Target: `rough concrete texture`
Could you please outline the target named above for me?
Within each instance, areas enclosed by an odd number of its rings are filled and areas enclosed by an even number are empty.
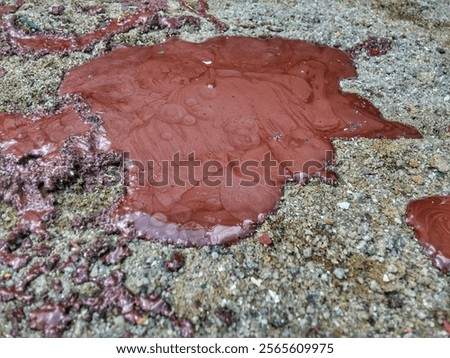
[[[372,101],[385,118],[412,125],[424,135],[422,140],[367,140],[335,141],[337,160],[334,169],[340,176],[339,186],[331,187],[314,180],[306,186],[287,185],[278,211],[272,214],[255,235],[231,247],[180,248],[139,240],[127,243],[131,255],[111,265],[99,259],[89,266],[89,277],[102,279],[118,269],[124,274],[124,286],[132,295],[157,294],[170,304],[174,315],[190,320],[195,337],[447,337],[450,318],[450,276],[435,268],[405,222],[405,209],[409,200],[429,195],[450,193],[450,135],[446,130],[450,125],[449,59],[450,53],[450,4],[444,1],[324,0],[314,1],[252,1],[208,0],[210,13],[229,26],[227,31],[219,32],[213,23],[194,13],[197,1],[186,1],[188,8],[181,7],[179,2],[170,0],[166,12],[169,16],[190,15],[200,18],[200,27],[186,25],[177,30],[139,27],[97,43],[91,50],[42,55],[5,53],[0,61],[0,111],[29,113],[54,110],[58,100],[56,93],[64,72],[120,44],[145,45],[161,42],[169,35],[176,35],[185,40],[198,42],[217,35],[280,36],[348,49],[371,37],[391,39],[391,47],[384,56],[370,57],[363,51],[355,57],[358,78],[341,82],[345,91],[356,92]],[[86,191],[82,183],[74,183],[56,192],[57,216],[49,225],[51,252],[65,259],[99,239],[113,247],[121,238],[91,223],[74,227],[73,220],[89,216],[108,206],[122,188],[118,185],[99,185]],[[54,15],[49,11],[58,1],[27,1],[15,14],[5,15],[7,19],[14,16],[19,27],[31,33],[85,34],[105,25],[108,21],[138,9],[139,1],[71,1],[61,14]],[[45,272],[29,283],[26,292],[36,297],[30,306],[15,299],[0,303],[0,336],[41,337],[44,330],[29,327],[32,311],[47,301],[64,302],[73,294],[89,296],[100,290],[92,281],[74,285],[72,278],[77,264],[68,264],[64,269]],[[135,324],[127,321],[116,307],[99,314],[84,307],[66,313],[71,320],[61,333],[64,337],[167,337],[180,335],[180,327],[167,315],[144,314]],[[0,262],[0,286],[10,287],[22,279],[33,264],[41,260],[36,253],[25,267],[16,270]],[[0,234],[4,239],[16,224],[16,212],[8,205],[0,202]],[[164,262],[176,251],[183,254],[186,263],[177,271],[168,270]],[[265,247],[256,239],[261,232],[268,233],[274,244]],[[101,5],[102,12],[76,10],[81,7]],[[5,6],[12,1],[0,1]]]

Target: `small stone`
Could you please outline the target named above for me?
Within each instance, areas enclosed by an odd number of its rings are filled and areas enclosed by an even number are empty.
[[[259,287],[261,286],[262,281],[261,279],[257,279],[253,277],[250,278],[250,279],[252,283]]]
[[[385,282],[389,282],[390,280],[388,274],[384,274],[383,277],[383,281]]]
[[[345,202],[340,202],[337,204],[339,208],[344,209],[342,210],[346,210],[349,209],[350,205],[350,204],[351,203],[347,202],[343,201]]]
[[[405,105],[406,110],[409,112],[413,113],[417,113],[419,112],[419,108],[411,104],[406,104],[408,105]]]
[[[423,185],[425,181],[424,180],[422,176],[418,175],[415,175],[411,177],[412,181],[418,185]]]
[[[440,172],[445,173],[449,172],[450,170],[450,163],[448,159],[441,156],[432,156],[429,160],[429,164],[434,168],[438,169]]]
[[[306,258],[310,258],[312,256],[312,252],[311,248],[308,247],[303,250],[303,254],[305,257]]]
[[[417,159],[411,159],[409,162],[409,166],[413,168],[417,168],[419,167],[419,163]]]
[[[274,291],[270,290],[268,290],[269,294],[275,303],[279,303],[280,302],[280,298],[278,294]]]
[[[339,278],[337,279],[342,280],[345,276],[345,270],[342,268],[336,268],[333,272],[336,278]]]
[[[324,223],[327,225],[331,225],[335,223],[335,220],[329,217],[325,217],[324,219]]]

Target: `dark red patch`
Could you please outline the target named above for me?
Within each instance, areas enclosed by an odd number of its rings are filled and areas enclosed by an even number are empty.
[[[137,297],[136,296],[135,301],[136,305],[145,312],[149,312],[154,314],[158,314],[164,316],[169,316],[171,312],[171,308],[169,304],[164,301],[160,296],[156,295],[152,295],[148,296],[144,295],[141,295]]]
[[[65,10],[65,6],[63,5],[54,5],[49,9],[49,13],[56,16],[61,15]]]
[[[118,263],[122,261],[127,257],[131,255],[131,251],[128,247],[120,245],[110,251],[105,255],[104,254],[103,261],[107,264],[114,264]]]
[[[258,236],[258,240],[261,244],[266,245],[270,245],[272,244],[272,240],[268,234],[268,233],[265,232]]]
[[[76,269],[73,274],[72,279],[75,284],[80,284],[89,281],[89,266],[86,264],[80,264]]]
[[[369,37],[369,38],[345,51],[352,57],[350,58],[356,58],[357,55],[364,51],[368,55],[372,57],[377,56],[384,55],[390,50],[392,41],[389,39],[385,38]]]
[[[234,318],[234,312],[230,311],[232,310],[225,309],[221,309],[221,310],[216,311],[216,316],[228,326],[228,327],[232,325]]]
[[[60,337],[68,324],[71,320],[70,316],[63,305],[56,303],[47,303],[42,306],[36,309],[31,310],[29,314],[29,324],[31,328],[40,330],[44,333],[45,337]]]
[[[192,324],[189,320],[181,318],[173,317],[172,321],[175,328],[179,330],[180,334],[180,337],[185,338],[189,338],[193,336],[194,332],[194,328]]]
[[[427,251],[434,264],[444,272],[450,272],[450,196],[432,196],[410,202],[407,207],[407,212],[406,221],[410,226],[414,227],[414,231],[417,238],[422,244]]]
[[[171,256],[170,260],[165,260],[164,263],[165,267],[170,271],[175,272],[173,271],[177,271],[182,267],[183,267],[185,263],[185,259],[182,253],[180,252],[174,252]]]

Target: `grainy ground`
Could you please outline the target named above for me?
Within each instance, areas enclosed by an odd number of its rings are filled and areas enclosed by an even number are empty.
[[[253,236],[230,248],[210,247],[199,249],[177,248],[144,241],[133,241],[129,246],[133,254],[120,264],[112,266],[99,261],[90,267],[91,278],[107,276],[115,268],[125,273],[125,286],[133,293],[159,293],[170,304],[177,316],[189,319],[194,324],[195,336],[222,337],[294,337],[309,336],[332,337],[448,337],[442,323],[450,320],[450,275],[440,273],[432,264],[404,220],[406,206],[409,200],[429,195],[450,193],[450,135],[444,131],[450,124],[449,60],[450,52],[450,5],[444,1],[351,1],[247,1],[209,0],[210,12],[231,27],[225,35],[276,36],[307,40],[344,49],[349,48],[372,36],[392,39],[392,47],[386,55],[369,57],[362,53],[355,60],[360,77],[341,83],[345,91],[356,92],[372,101],[386,118],[413,125],[424,135],[422,140],[369,140],[335,141],[338,162],[335,168],[340,177],[339,186],[331,187],[315,181],[305,186],[288,185],[280,207],[259,230],[270,233],[274,245],[264,247]],[[98,55],[119,43],[142,45],[163,41],[168,32],[136,29],[116,36],[109,43],[101,42],[89,53],[71,52],[65,55],[25,56],[5,56],[0,59],[0,67],[6,72],[0,79],[0,111],[18,111],[29,113],[44,109],[52,110],[56,102],[55,92],[65,71]],[[55,253],[67,258],[71,239],[88,242],[100,236],[113,243],[119,239],[90,227],[74,232],[70,229],[71,218],[92,214],[110,203],[120,187],[101,187],[90,193],[75,185],[57,193],[59,214],[48,230],[55,236],[51,244]],[[16,15],[43,30],[79,34],[90,32],[122,14],[122,6],[116,1],[102,1],[103,13],[91,15],[74,11],[77,4],[91,5],[97,2],[72,1],[61,16],[51,16],[48,10],[56,1],[26,1]],[[128,333],[135,336],[162,337],[179,335],[169,318],[150,315],[138,325],[129,324],[114,310],[103,317],[82,310],[70,313],[72,321],[63,335],[69,337],[117,337]],[[69,265],[63,272],[43,274],[31,283],[28,290],[37,296],[46,291],[56,276],[63,284],[63,292],[47,292],[50,299],[63,301],[70,292],[89,293],[97,288],[90,282],[75,286],[71,279],[74,267]],[[0,336],[10,336],[14,330],[24,337],[42,336],[42,332],[29,328],[26,318],[14,327],[7,317],[19,305],[15,300],[0,304]],[[201,19],[200,31],[186,26],[179,31],[180,38],[191,41],[200,41],[219,34],[210,22]],[[0,234],[3,238],[16,223],[15,210],[0,202]],[[187,261],[178,272],[169,272],[162,263],[175,251],[181,251]],[[24,275],[26,268],[17,273],[0,263],[0,281],[10,276],[15,283]],[[170,0],[169,14],[189,13]],[[24,313],[43,303],[39,297]],[[230,316],[231,324],[227,325],[221,317]]]

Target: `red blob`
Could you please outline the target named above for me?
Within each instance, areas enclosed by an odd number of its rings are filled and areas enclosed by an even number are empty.
[[[417,238],[423,245],[432,259],[434,264],[444,272],[450,272],[450,196],[433,196],[413,201],[408,204],[406,221],[410,226],[414,227],[414,231]]]
[[[37,329],[43,331],[45,337],[60,337],[68,324],[71,320],[70,315],[66,313],[66,309],[63,305],[56,303],[46,303],[41,307],[31,310],[29,314],[29,324],[31,328]]]
[[[280,189],[288,177],[302,181],[311,176],[328,177],[323,164],[332,157],[330,138],[362,137],[377,138],[421,137],[416,130],[398,123],[385,121],[370,102],[355,95],[340,92],[339,79],[357,76],[351,61],[342,51],[301,41],[276,38],[267,39],[218,37],[199,44],[172,39],[163,44],[147,47],[117,49],[69,72],[61,86],[61,93],[80,93],[94,111],[103,114],[103,122],[113,149],[122,152],[130,168],[127,174],[129,190],[120,207],[119,213],[134,224],[135,234],[151,239],[186,245],[223,244],[233,242],[251,233],[258,216],[274,210],[281,196]]]
[[[218,37],[199,44],[185,42],[174,38],[165,43],[148,47],[131,47],[117,49],[70,71],[62,83],[60,94],[72,94],[74,107],[102,118],[99,123],[83,123],[89,118],[67,106],[62,112],[31,123],[30,119],[15,114],[0,114],[0,149],[17,157],[32,154],[45,160],[61,153],[65,139],[71,135],[85,135],[74,149],[85,156],[92,152],[112,150],[122,153],[125,165],[125,180],[128,190],[117,210],[120,220],[119,227],[123,232],[153,240],[192,246],[212,245],[233,243],[253,232],[255,224],[276,208],[281,196],[281,187],[289,179],[304,183],[311,177],[319,177],[332,184],[336,177],[325,169],[325,164],[333,161],[332,138],[421,138],[417,130],[399,123],[385,121],[370,102],[351,93],[341,93],[338,80],[356,76],[356,72],[348,55],[339,50],[300,41],[277,38],[263,39],[240,37]]]
[[[62,112],[51,116],[41,118],[33,122],[32,118],[16,114],[0,113],[0,151],[20,157],[26,155],[44,156],[48,157],[53,155],[58,154],[65,140],[70,136],[75,136],[83,134],[89,131],[89,126],[81,121],[76,112],[70,108],[65,108]]]

